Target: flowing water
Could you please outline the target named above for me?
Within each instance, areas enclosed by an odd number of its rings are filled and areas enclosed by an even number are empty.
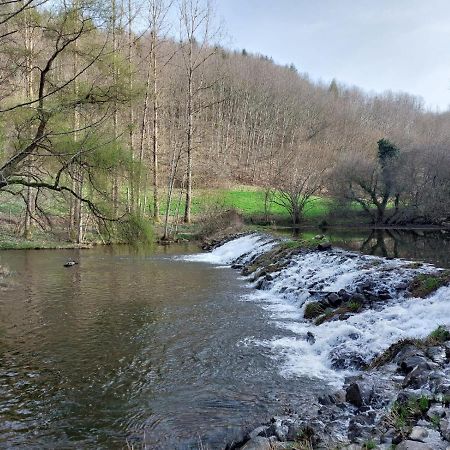
[[[130,445],[159,449],[222,448],[226,442],[238,437],[241,427],[254,425],[292,405],[297,408],[308,405],[302,412],[308,414],[312,400],[319,394],[340,384],[346,374],[355,370],[355,361],[365,361],[400,338],[410,336],[424,337],[439,324],[450,324],[450,288],[442,288],[427,300],[405,299],[402,286],[416,274],[434,270],[428,263],[417,267],[399,259],[386,259],[339,250],[295,256],[284,270],[260,290],[253,289],[252,284],[228,267],[233,261],[246,262],[275,245],[271,237],[250,235],[228,243],[205,255],[189,246],[136,252],[126,247],[55,251],[0,251],[0,264],[11,271],[6,287],[0,287],[0,447],[35,448],[125,448]],[[354,316],[345,321],[328,323],[315,327],[302,320],[305,305],[314,298],[310,291],[334,292],[340,289],[351,291],[369,280],[379,293],[388,293],[391,299],[382,306]],[[80,262],[72,268],[63,268],[64,262],[72,258]],[[309,330],[314,332],[316,340],[313,345],[305,339]]]

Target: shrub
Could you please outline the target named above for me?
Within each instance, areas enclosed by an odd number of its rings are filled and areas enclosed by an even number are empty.
[[[153,228],[150,221],[139,215],[130,214],[125,220],[119,222],[118,229],[118,233],[121,240],[127,243],[134,245],[141,243],[142,244],[151,244],[154,240]]]

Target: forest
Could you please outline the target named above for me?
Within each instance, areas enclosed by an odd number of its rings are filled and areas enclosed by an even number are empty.
[[[371,94],[333,80],[330,84],[314,82],[297,67],[276,65],[270,57],[224,47],[226,31],[220,28],[212,6],[204,0],[0,0],[0,205],[21,204],[18,215],[9,219],[17,234],[29,239],[35,229],[58,230],[66,240],[81,244],[93,230],[107,242],[121,234],[128,239],[145,234],[156,223],[165,239],[172,238],[178,224],[197,220],[191,206],[199,190],[247,185],[263,191],[266,203],[285,209],[294,226],[301,225],[306,207],[319,198],[331,199],[339,211],[358,209],[370,223],[387,225],[446,224],[450,219],[450,113],[427,111],[421,99],[402,93]]]

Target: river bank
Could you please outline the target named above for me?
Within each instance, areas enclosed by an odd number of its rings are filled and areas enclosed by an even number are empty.
[[[287,375],[309,374],[337,384],[338,388],[333,394],[318,398],[312,408],[315,412],[312,418],[309,409],[306,421],[302,409],[283,416],[273,417],[270,422],[245,432],[239,442],[231,442],[228,447],[249,450],[276,448],[321,448],[445,450],[450,446],[450,368],[449,364],[450,350],[450,273],[430,265],[401,260],[372,257],[319,244],[316,249],[297,246],[291,242],[280,242],[264,235],[234,236],[219,242],[212,242],[208,248],[211,252],[205,259],[215,263],[227,263],[247,277],[255,289],[255,300],[267,307],[278,309],[282,303],[282,326],[290,328],[295,335],[293,339],[263,344],[282,353]],[[304,319],[287,320],[296,308]]]

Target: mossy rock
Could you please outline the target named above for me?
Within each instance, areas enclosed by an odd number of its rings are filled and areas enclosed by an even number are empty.
[[[412,297],[423,298],[428,296],[437,290],[441,287],[450,284],[450,270],[446,270],[439,273],[429,274],[420,274],[415,277],[411,282],[409,290]]]

